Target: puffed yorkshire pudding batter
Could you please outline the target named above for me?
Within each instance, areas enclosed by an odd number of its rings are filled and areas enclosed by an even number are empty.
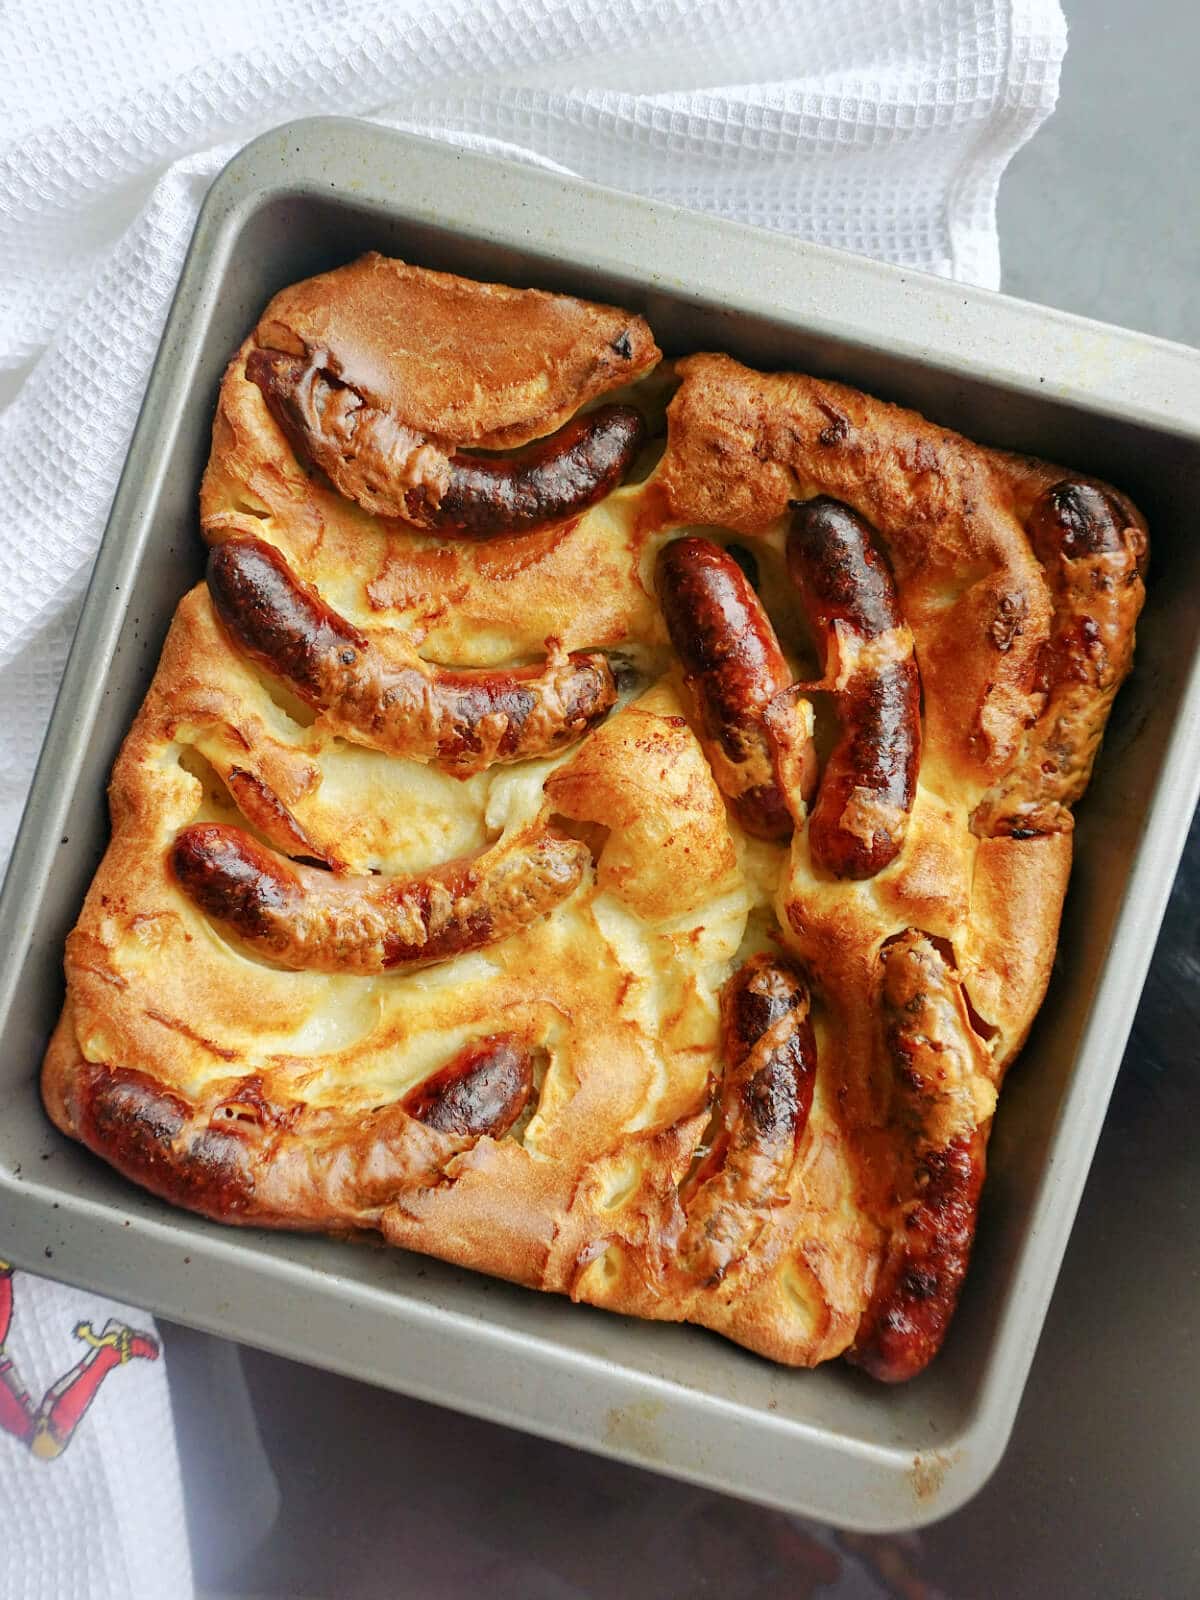
[[[44,1063],[43,1098],[57,1126],[163,1198],[224,1222],[382,1234],[387,1241],[620,1312],[703,1324],[774,1360],[804,1367],[842,1355],[886,1381],[912,1377],[941,1346],[969,1260],[995,1096],[1044,996],[1070,864],[1073,822],[1115,693],[1130,667],[1146,551],[1144,519],[1110,486],[1041,462],[990,451],[867,394],[801,375],[757,373],[718,353],[663,364],[646,322],[618,308],[453,278],[373,255],[278,294],[225,373],[200,502],[208,579],[184,597],[111,781],[112,840],[67,947],[68,1000]]]

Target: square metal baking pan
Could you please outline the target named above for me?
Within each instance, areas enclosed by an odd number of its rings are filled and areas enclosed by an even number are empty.
[[[18,1264],[124,1298],[198,1327],[762,1502],[871,1531],[915,1526],[950,1512],[978,1489],[1002,1455],[1052,1291],[1200,784],[1200,355],[1181,347],[843,254],[338,119],[315,119],[268,133],[236,158],[213,186],[196,230],[105,536],[0,904],[0,1240]],[[1121,695],[1077,829],[1077,855],[1053,983],[1033,1036],[1000,1101],[974,1264],[944,1351],[924,1377],[891,1391],[836,1363],[808,1374],[775,1367],[702,1330],[624,1319],[395,1251],[211,1225],[153,1200],[53,1131],[40,1109],[35,1074],[62,999],[61,949],[108,836],[104,790],[113,757],[149,682],[174,605],[203,570],[195,501],[222,367],[272,292],[371,248],[468,275],[610,299],[644,312],[667,351],[720,348],[756,365],[829,375],[910,405],[974,438],[1099,473],[1134,495],[1152,525],[1152,568],[1135,674]],[[1102,1285],[1089,1316],[1104,1317]]]

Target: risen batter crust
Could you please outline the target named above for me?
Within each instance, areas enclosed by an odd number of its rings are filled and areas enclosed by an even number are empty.
[[[111,783],[112,840],[67,947],[68,1000],[45,1062],[44,1100],[56,1124],[158,1194],[223,1221],[381,1233],[388,1241],[622,1312],[702,1323],[778,1361],[808,1366],[845,1353],[886,1379],[917,1372],[940,1345],[966,1265],[995,1094],[1043,999],[1070,864],[1072,819],[1111,700],[1130,663],[1146,545],[1143,519],[1108,486],[983,448],[852,389],[700,354],[647,378],[659,355],[643,321],[613,308],[457,280],[373,257],[280,294],[225,374],[200,506],[205,540],[223,551],[222,579],[185,595]],[[764,839],[743,832],[717,779],[737,798],[694,675],[686,683],[654,593],[658,551],[682,533],[752,552],[771,689],[745,705],[756,775],[789,797]],[[877,845],[855,878],[814,862],[806,822],[815,766],[829,762],[826,706],[852,720],[898,661],[910,678],[915,654],[922,712],[907,732],[908,777],[885,807],[861,781],[842,820]],[[477,494],[471,451],[539,441],[618,387],[656,435],[672,389],[662,459],[619,405],[618,454],[602,464],[571,441],[537,446],[559,475],[514,534],[485,539],[487,508],[448,527],[431,523],[454,472]],[[895,616],[806,627],[784,560],[795,503],[818,495],[879,571]],[[516,668],[516,690],[455,704],[455,761],[437,739],[454,670]],[[235,578],[279,570],[292,622],[250,613]],[[492,861],[542,863],[519,872],[481,921]],[[411,711],[386,688],[420,653],[423,688]],[[587,706],[566,725],[561,674],[590,674]],[[420,886],[461,857],[449,897]],[[298,903],[313,909],[298,938],[278,933]],[[915,689],[896,714],[917,718]]]

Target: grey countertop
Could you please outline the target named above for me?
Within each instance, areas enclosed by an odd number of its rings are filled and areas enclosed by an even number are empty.
[[[197,1524],[197,1577],[235,1594],[453,1599],[487,1584],[491,1600],[626,1596],[810,1594],[928,1596],[1180,1597],[1200,1593],[1200,1382],[1200,1235],[1192,1220],[1200,1094],[1200,828],[1194,826],[1011,1446],[993,1480],[967,1508],[915,1537],[897,1540],[840,1539],[791,1519],[250,1351],[246,1373],[284,1499],[277,1525],[255,1557],[234,1574],[223,1570],[219,1550]],[[1190,0],[1066,0],[1072,30],[1059,111],[1014,162],[1002,186],[999,213],[1005,289],[1022,296],[1177,339],[1200,342],[1200,252],[1196,184],[1200,161],[1193,77],[1200,59],[1200,7]],[[454,1528],[452,1548],[429,1532]],[[179,1415],[186,1459],[190,1423]]]

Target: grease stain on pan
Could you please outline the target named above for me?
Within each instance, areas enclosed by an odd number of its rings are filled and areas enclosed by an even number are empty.
[[[659,1419],[665,1409],[665,1400],[644,1400],[627,1405],[610,1408],[605,1416],[604,1441],[607,1447],[619,1452],[632,1454],[649,1461],[664,1461],[668,1456],[658,1428]]]
[[[947,1475],[961,1458],[962,1451],[935,1451],[914,1454],[908,1476],[911,1489],[915,1499],[921,1503],[933,1500],[940,1494]]]

